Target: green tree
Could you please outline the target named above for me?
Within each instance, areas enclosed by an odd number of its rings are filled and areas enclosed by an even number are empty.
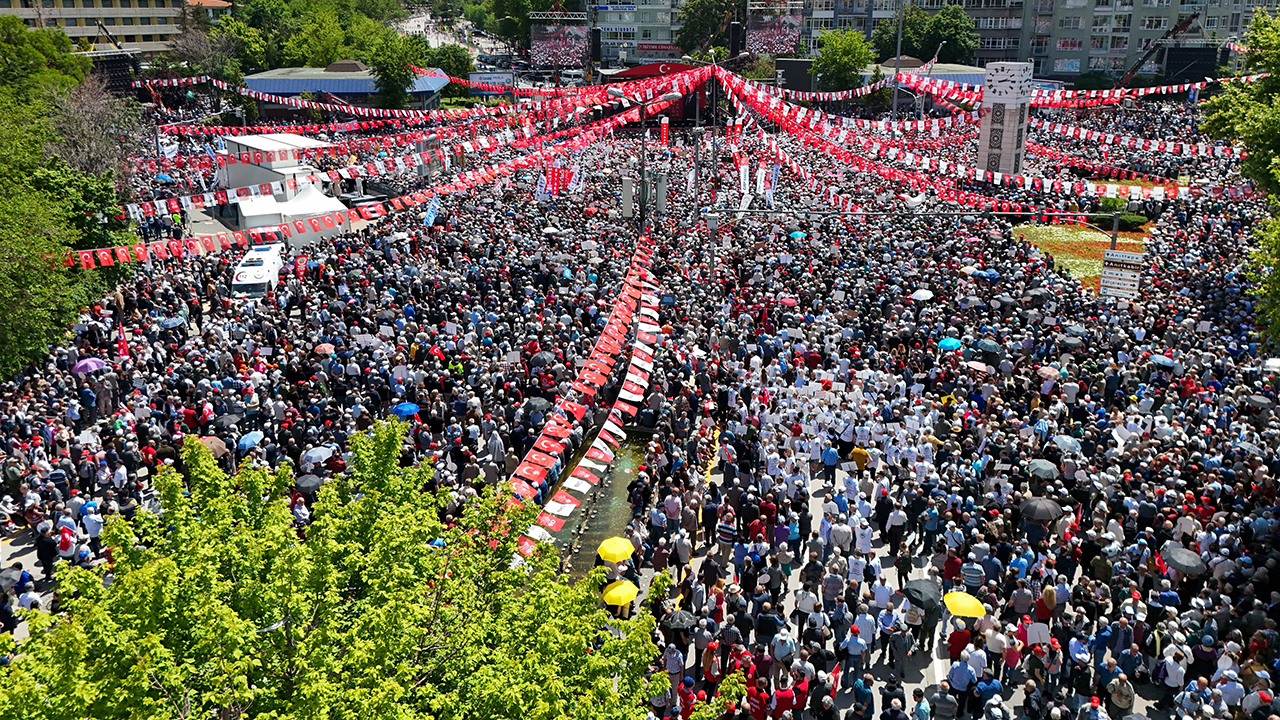
[[[923,39],[927,31],[929,16],[918,5],[910,4],[899,12],[902,22],[902,37],[901,54],[928,60],[923,55]],[[871,42],[877,57],[881,61],[897,56],[897,38],[899,15],[879,21],[873,31]]]
[[[437,68],[443,71],[451,77],[466,79],[469,73],[474,71],[474,65],[469,52],[466,48],[456,44],[446,44],[434,49],[430,49],[424,59],[424,65]],[[461,97],[469,95],[469,90],[465,86],[450,84],[443,91],[443,95],[451,97]]]
[[[538,509],[489,492],[458,507],[448,491],[425,492],[431,468],[400,468],[398,461],[405,428],[396,422],[352,438],[349,471],[323,487],[304,541],[293,527],[289,501],[292,473],[247,467],[229,479],[193,436],[183,450],[189,481],[166,469],[155,477],[164,519],[144,512],[131,521],[111,517],[103,536],[114,560],[112,583],[104,587],[102,571],[60,570],[63,615],[31,614],[32,633],[0,678],[0,719],[261,718],[276,720],[352,717],[448,720],[474,718],[621,720],[635,716],[648,697],[666,687],[666,673],[644,674],[657,655],[654,617],[643,609],[631,620],[612,620],[598,604],[603,568],[576,584],[555,576],[558,556],[545,545],[524,562],[515,564],[517,531],[531,522]],[[12,635],[3,635],[0,652],[13,649]]]
[[[395,109],[405,108],[408,98],[408,91],[417,76],[409,65],[420,66],[428,64],[429,50],[424,39],[418,36],[393,35],[385,39],[380,49],[369,59],[370,68],[374,76],[377,89],[377,100],[380,107]]]
[[[489,11],[485,4],[479,3],[465,5],[463,9],[463,17],[477,29],[487,32],[491,30],[491,24],[493,17]]]
[[[324,67],[342,58],[344,51],[345,32],[337,15],[333,10],[325,8],[318,11],[308,17],[300,31],[295,33],[285,42],[283,50],[283,63],[288,66]]]
[[[679,14],[683,24],[675,36],[675,43],[687,52],[705,48],[712,45],[728,46],[728,28],[733,17],[745,17],[745,0],[688,0],[679,7]],[[722,60],[727,58],[716,56]]]
[[[83,243],[79,228],[69,222],[74,206],[63,196],[32,184],[32,174],[50,172],[49,168],[65,168],[58,160],[45,157],[45,144],[54,139],[47,109],[40,100],[19,101],[11,88],[0,89],[0,182],[6,190],[0,196],[0,284],[0,374],[10,376],[27,363],[44,355],[50,344],[64,338],[66,328],[96,290],[102,287],[96,274],[65,268],[63,261],[71,249]],[[105,187],[110,198],[110,173],[106,173]]]
[[[257,72],[267,68],[267,40],[260,30],[233,17],[223,17],[211,33],[211,39],[215,42],[227,42],[233,49],[234,56],[238,62],[240,71],[247,73]]]
[[[1280,193],[1280,73],[1280,19],[1260,11],[1254,14],[1245,40],[1251,51],[1244,55],[1248,73],[1272,73],[1267,77],[1248,83],[1224,83],[1216,95],[1205,103],[1206,118],[1201,130],[1214,137],[1234,141],[1243,141],[1250,154],[1241,164],[1241,171],[1271,194]]]
[[[874,59],[873,51],[861,31],[847,29],[835,31],[825,31],[819,37],[819,50],[810,69],[811,74],[822,76],[821,84],[824,91],[841,91],[862,86],[862,72]]]
[[[0,86],[12,88],[22,100],[43,92],[48,86],[66,91],[85,78],[93,66],[87,57],[72,54],[72,41],[58,29],[28,29],[22,20],[15,15],[0,15]]]
[[[1112,76],[1105,72],[1100,70],[1092,70],[1080,74],[1076,79],[1072,87],[1077,90],[1097,90],[1110,89],[1114,86],[1115,80]]]
[[[927,61],[937,52],[939,62],[950,63],[973,64],[979,41],[973,17],[969,16],[960,5],[945,5],[929,19],[918,48],[920,58]]]
[[[886,110],[893,104],[892,96],[893,90],[889,87],[883,87],[872,92],[864,97],[863,101],[866,106],[876,110]],[[880,65],[876,64],[873,69],[869,84],[874,85],[884,79],[884,73]]]

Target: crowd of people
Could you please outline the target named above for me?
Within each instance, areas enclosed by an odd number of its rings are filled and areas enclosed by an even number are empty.
[[[672,681],[649,708],[655,717],[685,717],[739,670],[748,692],[729,717],[866,720],[1122,718],[1143,709],[1217,720],[1265,720],[1276,713],[1270,678],[1280,651],[1274,474],[1279,436],[1274,369],[1257,343],[1244,265],[1262,205],[1200,197],[1152,199],[1141,295],[1132,301],[1097,296],[1001,216],[929,216],[927,210],[955,210],[932,193],[910,209],[892,182],[783,135],[775,138],[791,157],[867,209],[895,216],[820,216],[830,202],[784,168],[770,182],[774,214],[742,214],[736,167],[704,160],[693,188],[674,181],[653,230],[663,333],[644,407],[648,441],[643,469],[627,483],[633,556],[609,568],[611,578],[670,572],[674,587],[644,599],[661,620],[661,657],[652,669]],[[410,422],[401,463],[435,462],[435,487],[451,489],[459,503],[510,476],[591,350],[630,260],[636,229],[622,213],[618,176],[637,172],[641,138],[622,132],[573,158],[582,178],[554,197],[537,197],[537,169],[444,200],[432,224],[405,212],[287,253],[291,259],[273,292],[260,299],[231,299],[232,253],[151,262],[85,312],[68,343],[6,384],[0,397],[4,530],[34,535],[36,562],[10,564],[0,620],[11,631],[29,607],[50,607],[60,563],[100,563],[103,523],[151,509],[148,479],[163,464],[181,469],[184,437],[199,436],[229,472],[246,463],[292,466],[299,479],[293,509],[301,526],[324,479],[344,470],[345,441],[381,417]],[[1004,201],[1088,207],[1098,199],[967,182],[971,191]],[[693,138],[677,131],[669,148],[650,148],[651,166],[680,179],[694,166]],[[569,449],[590,441],[603,412],[575,421]],[[1233,160],[1213,157],[1194,171],[1221,181],[1233,177]],[[739,152],[764,159],[765,147],[749,116]],[[911,688],[935,657],[944,669],[936,687]],[[606,408],[622,382],[613,376],[592,409]],[[951,592],[965,592],[982,610],[951,608]],[[536,488],[539,502],[555,489],[554,480]],[[713,231],[702,208],[723,216]]]

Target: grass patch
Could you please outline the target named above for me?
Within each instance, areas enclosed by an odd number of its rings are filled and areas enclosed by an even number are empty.
[[[1031,242],[1043,251],[1053,255],[1056,261],[1070,270],[1072,275],[1094,292],[1098,291],[1104,251],[1110,248],[1110,236],[1092,229],[1063,225],[1020,225],[1013,229],[1014,233],[1023,235]],[[1145,232],[1118,233],[1117,250],[1142,253],[1145,248]]]

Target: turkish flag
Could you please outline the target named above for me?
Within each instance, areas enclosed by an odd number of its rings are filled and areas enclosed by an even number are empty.
[[[99,249],[94,251],[99,265],[106,267],[110,267],[114,265],[111,249]]]
[[[122,263],[127,263],[133,260],[129,247],[120,246],[115,248],[116,259]]]
[[[84,269],[91,269],[95,267],[93,251],[85,250],[78,253],[81,266]]]
[[[133,246],[132,250],[138,262],[144,262],[148,259],[147,248],[145,244],[140,243]]]

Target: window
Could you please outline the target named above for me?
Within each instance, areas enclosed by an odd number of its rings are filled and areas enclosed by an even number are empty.
[[[1105,57],[1090,57],[1088,61],[1088,70],[1102,70],[1106,68],[1108,59]]]
[[[1081,62],[1079,58],[1059,58],[1054,61],[1054,73],[1080,73]]]
[[[151,25],[151,17],[143,17],[139,19],[139,25]]]
[[[104,26],[113,26],[116,24],[115,21],[116,19],[112,17],[104,17],[101,21]]]
[[[138,4],[137,7],[142,8],[149,8],[149,0],[137,0]]]
[[[101,7],[106,8],[110,8],[114,7],[114,0],[101,0]]]
[[[1048,37],[1036,37],[1038,38],[1033,38],[1031,47],[1034,54],[1043,54],[1047,52],[1048,46]]]
[[[1165,30],[1168,26],[1168,17],[1152,16],[1148,16],[1144,18],[1143,29],[1150,30]]]
[[[815,11],[834,11],[835,7],[835,0],[808,0],[807,4],[809,4],[810,8]]]
[[[120,0],[120,8],[132,8],[132,0]]]
[[[1057,51],[1064,52],[1076,51],[1083,48],[1083,41],[1078,38],[1060,38],[1057,42]]]
[[[1217,29],[1217,24],[1218,18],[1215,16],[1211,16],[1204,19],[1204,27],[1207,29]]]
[[[1094,16],[1091,28],[1093,33],[1106,33],[1110,31],[1112,24],[1112,16],[1108,15],[1102,15],[1100,16]]]
[[[977,29],[1018,29],[1022,27],[1022,19],[1019,17],[981,17],[975,19],[975,25]]]
[[[1127,51],[1129,42],[1128,37],[1118,36],[1112,36],[1110,39],[1110,49],[1113,51]]]
[[[1061,7],[1065,9],[1077,9],[1087,7],[1086,0],[1062,0]]]
[[[94,0],[82,0],[81,5],[84,8],[92,8],[96,6]]]
[[[1066,16],[1059,18],[1058,25],[1059,29],[1080,29],[1082,26],[1082,18],[1079,16]]]
[[[75,8],[75,0],[62,0],[62,8]]]
[[[123,25],[130,26],[134,24],[134,17],[122,17],[121,20]]]
[[[1020,44],[1020,38],[980,38],[980,50],[993,50],[1016,49]]]
[[[1090,41],[1090,51],[1099,50],[1105,50],[1108,46],[1107,38],[1104,36],[1093,36]]]
[[[149,35],[142,35],[141,38],[142,42],[152,42],[153,40],[153,36],[148,34]]]
[[[1169,7],[1170,0],[1143,0],[1143,7]]]
[[[1034,20],[1033,30],[1035,33],[1046,34],[1050,32],[1051,26],[1051,17],[1047,16],[1037,16]]]
[[[12,7],[11,0],[0,0],[0,8],[3,8],[7,9]]]
[[[165,17],[156,18],[156,25],[169,25],[169,18]]]
[[[1131,27],[1132,19],[1132,15],[1128,14],[1123,14],[1114,16],[1113,23],[1114,27],[1118,29],[1122,28],[1127,31]]]
[[[650,29],[646,28],[641,28],[640,33],[640,38],[643,40],[652,40],[652,33]]]
[[[136,42],[136,36],[134,35],[126,35],[125,38],[125,42]]]

